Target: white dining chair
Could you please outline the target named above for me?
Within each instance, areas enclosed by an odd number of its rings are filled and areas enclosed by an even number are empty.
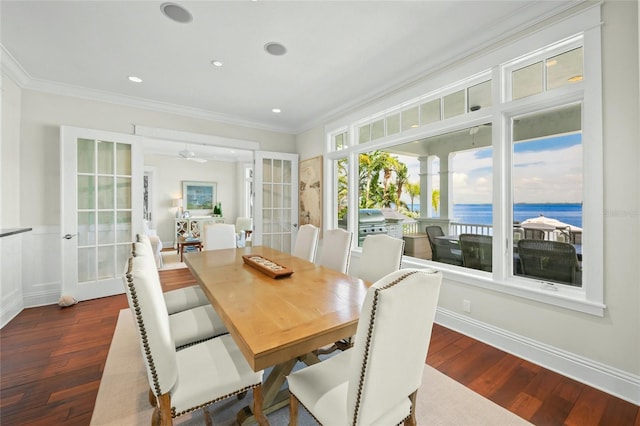
[[[292,253],[294,256],[302,258],[314,263],[318,244],[319,228],[311,224],[307,224],[300,227],[296,239],[294,249]]]
[[[287,377],[290,394],[290,425],[297,425],[299,403],[322,425],[396,425],[402,423],[415,425],[415,404],[417,392],[420,387],[442,279],[441,272],[424,269],[404,269],[390,274],[379,280],[368,289],[362,308],[353,347],[321,362],[292,373]]]
[[[394,271],[397,271],[401,266],[402,255],[404,250],[404,240],[391,237],[385,234],[379,234],[377,235],[370,235],[365,238],[362,247],[362,251],[359,262],[358,277],[366,281],[373,282]]]
[[[190,286],[163,292],[168,314],[172,314],[200,306],[210,305],[210,302],[198,284]],[[136,241],[146,244],[151,251],[153,249],[149,240],[144,234],[136,234]]]
[[[161,252],[162,252],[163,246],[162,242],[158,235],[156,229],[149,229],[149,220],[143,220],[143,236],[147,239],[149,243],[152,248],[154,254],[154,258],[158,269],[163,268],[163,260]]]
[[[165,314],[168,316],[175,347],[178,349],[219,336],[228,332],[224,324],[212,305],[208,303],[204,305],[197,306],[174,313],[169,313],[166,304],[159,277],[158,272],[152,268],[153,264],[152,254],[145,243],[139,242],[135,242],[132,246],[132,256],[139,259],[142,265],[146,267],[146,272],[149,276],[141,283],[155,286],[154,291],[158,292],[163,298],[162,303],[158,305],[158,309],[164,309]],[[132,282],[132,287],[136,284]]]
[[[195,344],[178,351],[173,343],[172,329],[168,317],[162,308],[164,300],[153,281],[153,275],[149,273],[148,264],[144,258],[132,256],[129,260],[126,273],[122,276],[130,308],[134,318],[149,384],[155,401],[151,424],[172,425],[174,418],[205,407],[221,400],[253,390],[253,412],[259,424],[268,426],[268,422],[262,411],[262,371],[254,372],[229,334]]]
[[[216,224],[211,224],[205,225],[202,233],[204,250],[212,250],[236,248],[236,239],[235,226],[231,224],[214,223]]]
[[[350,257],[351,248],[353,233],[339,228],[328,230],[324,233],[322,241],[322,249],[318,261],[318,265],[326,267],[336,271],[341,272],[346,274],[348,269]]]

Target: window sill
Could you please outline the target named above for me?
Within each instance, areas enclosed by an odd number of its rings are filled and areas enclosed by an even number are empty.
[[[581,289],[568,288],[567,286],[557,285],[541,282],[537,283],[533,280],[512,278],[508,281],[495,280],[491,274],[426,260],[403,256],[402,267],[423,268],[427,267],[441,271],[445,280],[453,281],[515,296],[596,316],[603,317],[606,307],[603,303],[587,299],[585,291]]]

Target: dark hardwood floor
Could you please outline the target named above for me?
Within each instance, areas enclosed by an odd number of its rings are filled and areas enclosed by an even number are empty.
[[[120,295],[80,303],[70,308],[61,309],[57,305],[26,309],[0,331],[0,425],[89,425],[102,373],[119,311],[127,307],[126,296]],[[427,363],[473,390],[536,425],[587,425],[640,426],[640,410],[637,406],[547,370],[441,326],[435,324]],[[160,272],[163,286],[167,290],[196,283],[187,269]]]

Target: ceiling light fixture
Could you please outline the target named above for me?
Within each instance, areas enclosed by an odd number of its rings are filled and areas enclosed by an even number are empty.
[[[281,113],[281,109],[278,108],[274,108],[273,107],[272,112],[277,114]]]
[[[193,18],[190,12],[183,7],[177,4],[168,2],[166,3],[162,3],[160,7],[163,14],[167,17],[175,22],[182,23],[187,23],[192,22]]]
[[[221,67],[223,66],[223,62],[222,62],[218,60],[213,60],[212,59],[211,64],[216,67]]]
[[[128,78],[131,82],[140,83],[143,81],[141,78],[134,76],[129,76]]]
[[[272,55],[276,56],[280,56],[284,55],[287,51],[287,49],[282,44],[275,42],[269,42],[264,45],[264,48],[266,52]]]

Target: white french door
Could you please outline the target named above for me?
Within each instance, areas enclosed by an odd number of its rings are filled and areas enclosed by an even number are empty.
[[[62,126],[61,131],[61,214],[62,246],[62,294],[72,296],[78,300],[85,300],[123,293],[124,289],[121,277],[131,250],[131,244],[136,232],[140,232],[142,221],[143,155],[139,137],[123,134]]]
[[[255,216],[254,221],[255,231],[252,237],[252,244],[267,246],[290,254],[297,234],[298,224],[298,155],[294,154],[274,152],[256,151],[254,157]]]

